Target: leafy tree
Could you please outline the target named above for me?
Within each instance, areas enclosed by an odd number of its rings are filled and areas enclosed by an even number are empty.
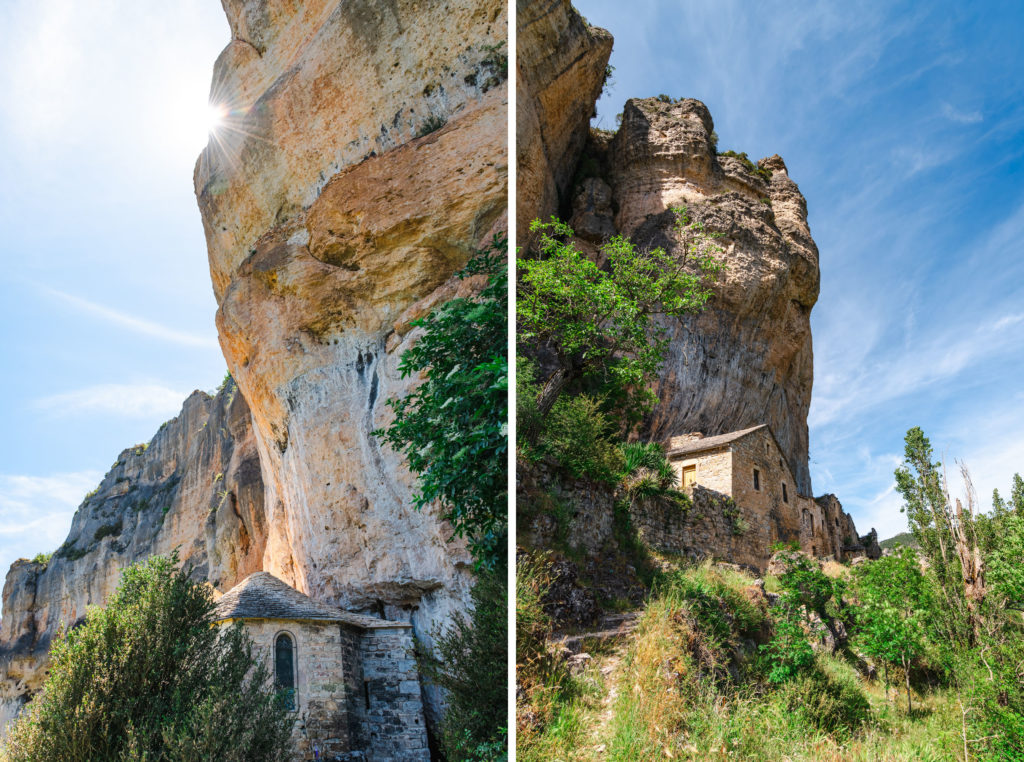
[[[605,269],[585,257],[572,243],[573,230],[555,218],[547,224],[534,219],[530,230],[539,233],[540,257],[521,261],[521,287],[517,302],[521,341],[551,351],[556,369],[543,381],[537,400],[537,413],[544,419],[567,386],[585,380],[598,383],[622,397],[620,408],[627,420],[634,420],[655,401],[647,386],[662,363],[668,343],[664,329],[656,327],[652,319],[658,315],[679,317],[701,311],[711,296],[711,283],[724,266],[718,255],[721,250],[698,222],[690,222],[685,209],[676,209],[675,233],[681,243],[680,254],[671,254],[660,248],[640,249],[625,237],[615,236],[602,246],[601,255],[608,260]]]
[[[972,499],[965,512],[958,499],[954,507],[947,490],[943,463],[932,461],[933,453],[930,442],[918,426],[907,431],[905,439],[905,462],[895,471],[896,489],[903,499],[909,527],[929,565],[945,604],[940,610],[940,621],[950,642],[969,642],[979,634],[978,602],[984,598],[984,579]],[[967,482],[969,495],[973,495],[968,472],[962,467],[961,472]]]
[[[767,644],[760,646],[760,651],[767,658],[769,667],[768,678],[770,682],[781,684],[793,679],[810,668],[814,663],[814,654],[802,624],[803,618],[799,609],[793,606],[791,602],[783,602],[773,622],[774,632],[772,639]]]
[[[507,419],[508,415],[507,294],[506,238],[497,235],[488,249],[479,252],[459,274],[460,278],[486,273],[489,283],[477,298],[455,298],[412,324],[425,331],[417,343],[403,354],[399,368],[403,378],[420,373],[426,379],[405,398],[388,400],[396,415],[392,424],[376,433],[407,458],[411,470],[418,475],[419,490],[414,498],[417,509],[438,501],[457,535],[466,538],[479,566],[494,567],[504,555],[507,532]]]
[[[472,590],[473,610],[469,619],[457,614],[450,629],[437,635],[434,651],[419,650],[420,663],[425,675],[446,691],[447,708],[442,727],[442,741],[448,759],[452,762],[496,762],[507,758],[507,687],[504,674],[508,651],[507,611],[509,605],[505,570],[500,566],[494,570],[484,570],[479,574]]]
[[[5,751],[8,762],[56,760],[63,762],[124,762],[128,760],[274,762],[287,759],[292,720],[276,701],[265,666],[253,658],[252,645],[239,624],[222,630],[213,627],[213,605],[210,588],[190,580],[174,556],[154,558],[125,570],[120,585],[105,608],[90,608],[84,625],[58,636],[51,649],[51,669],[41,692],[9,729]]]
[[[841,580],[833,580],[823,573],[818,564],[802,554],[793,552],[781,556],[787,568],[779,577],[782,592],[772,640],[760,649],[768,657],[770,668],[768,677],[771,682],[780,683],[786,682],[807,671],[814,663],[814,654],[806,633],[804,624],[814,613],[829,630],[835,643],[840,646],[843,640],[835,621],[842,612],[842,594],[845,588]]]
[[[845,590],[845,582],[839,578],[834,580],[824,573],[818,564],[803,554],[791,553],[784,557],[788,569],[779,578],[784,603],[795,609],[802,609],[809,619],[812,613],[817,616],[829,631],[837,646],[843,646],[843,638],[836,623],[837,619],[842,618],[846,612],[842,596]]]
[[[922,572],[914,549],[903,547],[898,554],[881,558],[871,563],[863,564],[856,569],[856,592],[860,604],[857,610],[857,642],[863,652],[884,663],[886,677],[890,666],[902,667],[904,672],[909,714],[911,710],[910,667],[923,654],[926,646],[927,621],[934,608],[927,581]]]

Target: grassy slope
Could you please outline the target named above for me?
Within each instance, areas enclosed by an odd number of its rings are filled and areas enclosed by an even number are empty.
[[[737,572],[706,566],[671,572],[648,603],[635,632],[624,642],[598,653],[585,673],[563,680],[560,690],[531,694],[530,702],[543,696],[548,723],[534,728],[519,727],[517,758],[525,762],[556,761],[686,759],[793,760],[942,760],[958,758],[959,718],[955,697],[941,691],[917,697],[914,715],[907,717],[901,701],[887,700],[881,684],[863,679],[850,664],[835,656],[818,656],[816,680],[799,680],[780,687],[765,682],[754,643],[766,612],[763,599],[750,589],[751,579]]]

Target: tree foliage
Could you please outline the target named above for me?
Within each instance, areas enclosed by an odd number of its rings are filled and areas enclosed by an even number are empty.
[[[927,613],[926,634],[948,681],[955,687],[963,715],[962,741],[965,755],[996,759],[1024,759],[1024,575],[1019,561],[1024,555],[1024,483],[1018,474],[1013,477],[1008,501],[993,493],[993,511],[987,515],[979,509],[968,469],[961,463],[960,472],[965,490],[964,500],[950,498],[943,465],[933,461],[931,444],[918,427],[907,432],[904,465],[896,471],[897,490],[903,497],[910,527],[920,544],[925,568],[923,575],[933,595],[933,603]]]
[[[58,636],[51,647],[51,669],[41,692],[9,729],[5,750],[7,762],[37,762],[44,759],[65,762],[136,762],[146,760],[169,762],[277,762],[287,759],[292,719],[277,704],[266,667],[253,658],[251,643],[239,624],[222,630],[213,626],[213,605],[210,588],[190,580],[175,556],[157,557],[126,569],[118,588],[105,608],[91,608],[83,625]]]
[[[857,645],[865,654],[882,662],[886,667],[886,676],[890,667],[903,668],[907,692],[908,712],[911,707],[910,670],[916,660],[922,656],[926,648],[927,620],[934,608],[930,589],[920,568],[917,556],[913,549],[904,547],[899,553],[881,558],[872,563],[859,565],[856,570],[856,592],[859,604],[856,609]]]
[[[433,652],[419,651],[420,663],[425,675],[446,692],[447,709],[442,728],[442,741],[449,762],[498,762],[507,758],[507,690],[504,673],[508,652],[507,610],[509,605],[505,571],[500,566],[494,570],[484,570],[478,576],[471,592],[473,610],[469,619],[457,614],[448,630],[437,635]]]
[[[438,501],[457,535],[466,538],[478,564],[492,568],[504,554],[507,531],[507,420],[508,416],[507,293],[506,238],[497,235],[488,249],[479,252],[459,274],[459,278],[484,273],[489,281],[477,298],[455,298],[412,324],[424,331],[417,343],[403,354],[399,368],[403,378],[419,373],[425,380],[404,398],[388,400],[396,416],[391,425],[377,432],[391,446],[405,454],[410,468],[418,476],[417,509]]]
[[[610,395],[617,395],[616,408],[629,420],[634,420],[653,404],[654,398],[648,387],[663,360],[669,339],[652,318],[659,315],[679,317],[701,311],[711,296],[711,283],[724,266],[719,255],[721,250],[699,223],[690,221],[684,208],[676,209],[675,233],[682,253],[670,254],[662,248],[642,249],[623,236],[615,236],[601,246],[601,258],[608,260],[605,268],[585,257],[572,242],[573,230],[555,218],[546,223],[534,219],[530,230],[539,233],[539,257],[520,261],[521,287],[517,301],[520,341],[552,353],[556,368],[543,382],[536,402],[541,418],[545,418],[565,388],[574,382],[587,381],[601,385]]]

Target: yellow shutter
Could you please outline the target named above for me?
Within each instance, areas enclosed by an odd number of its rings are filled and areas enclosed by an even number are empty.
[[[682,486],[684,490],[691,488],[696,482],[696,466],[694,465],[683,467],[682,476]]]

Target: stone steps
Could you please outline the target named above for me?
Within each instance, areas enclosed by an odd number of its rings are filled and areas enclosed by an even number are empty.
[[[601,644],[626,636],[635,629],[637,619],[641,611],[631,611],[604,616],[600,621],[596,630],[565,636],[558,643],[573,654],[581,654],[583,643],[590,641],[596,641]]]

